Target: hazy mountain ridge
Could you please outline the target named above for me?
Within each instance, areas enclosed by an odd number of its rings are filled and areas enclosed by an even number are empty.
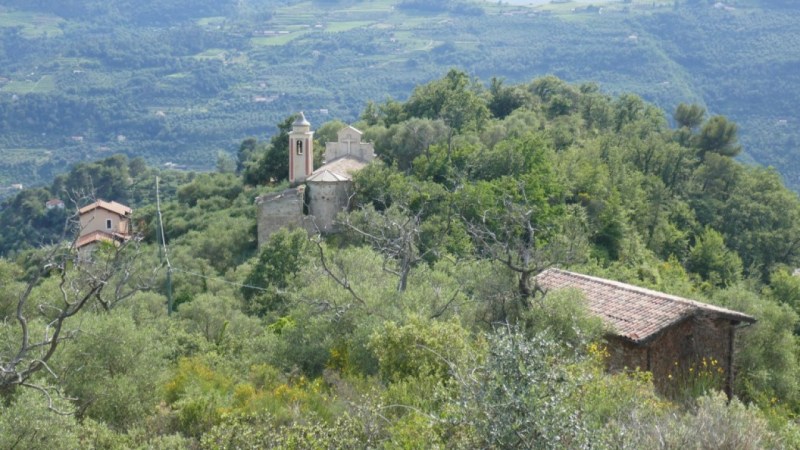
[[[605,92],[634,92],[670,111],[680,102],[699,102],[712,112],[729,116],[739,124],[747,155],[760,163],[775,165],[795,188],[798,183],[798,120],[793,107],[800,99],[796,34],[792,32],[800,14],[786,2],[730,2],[724,9],[704,1],[652,6],[652,2],[607,3],[602,14],[586,12],[580,4],[550,5],[535,9],[491,3],[448,2],[436,11],[421,11],[414,2],[378,1],[273,2],[269,1],[189,2],[182,0],[162,2],[95,1],[27,2],[12,0],[0,14],[3,38],[0,44],[0,149],[5,159],[0,168],[0,185],[46,180],[72,162],[118,152],[141,156],[153,163],[171,162],[199,169],[214,167],[218,151],[231,152],[245,135],[264,136],[274,132],[272,125],[289,113],[303,108],[317,122],[331,118],[355,120],[366,100],[382,101],[388,96],[403,99],[414,85],[439,77],[451,67],[460,67],[487,83],[492,76],[505,76],[509,82],[522,82],[550,72],[568,81],[597,81]]]

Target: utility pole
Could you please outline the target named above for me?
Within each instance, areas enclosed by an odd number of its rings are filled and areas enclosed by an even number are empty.
[[[166,261],[167,271],[166,287],[167,293],[167,309],[168,315],[171,315],[173,311],[172,277],[172,268],[168,257],[168,253],[165,238],[162,215],[160,205],[159,177],[156,175],[156,185],[157,209],[159,228],[159,236],[161,244],[160,251],[160,258],[163,265]]]

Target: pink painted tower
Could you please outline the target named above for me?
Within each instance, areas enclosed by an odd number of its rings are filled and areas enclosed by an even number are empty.
[[[311,125],[306,119],[302,111],[293,124],[293,128],[289,136],[289,181],[291,185],[296,185],[303,182],[313,171],[313,131],[310,130]]]

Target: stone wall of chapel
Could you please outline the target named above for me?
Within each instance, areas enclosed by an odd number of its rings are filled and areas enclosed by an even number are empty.
[[[326,233],[336,231],[335,221],[337,214],[348,209],[350,197],[353,191],[352,181],[343,181],[339,182],[308,182],[309,213],[318,231]]]
[[[256,201],[258,211],[257,216],[257,223],[258,241],[259,247],[263,245],[268,240],[270,235],[284,227],[289,228],[296,228],[300,227],[305,228],[306,217],[304,215],[304,187],[302,187],[292,189],[288,189],[278,194],[266,195],[258,198]]]

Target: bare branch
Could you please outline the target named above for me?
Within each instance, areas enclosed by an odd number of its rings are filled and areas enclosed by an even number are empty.
[[[341,286],[348,291],[355,300],[363,306],[366,306],[366,303],[352,288],[346,277],[346,273],[344,271],[341,278],[334,273],[328,266],[320,238],[310,240],[316,245],[319,252],[321,265],[326,273],[333,281]]]
[[[19,384],[24,387],[31,388],[38,391],[43,394],[47,400],[48,404],[48,409],[55,413],[59,415],[66,416],[73,415],[76,411],[62,411],[54,407],[53,402],[53,398],[50,392],[52,388],[48,388],[34,384],[26,382]]]
[[[397,291],[402,292],[406,290],[409,276],[412,269],[430,255],[436,253],[436,248],[432,247],[420,251],[421,231],[420,227],[424,213],[424,207],[413,213],[405,206],[397,202],[381,215],[370,206],[363,208],[355,213],[342,216],[341,223],[357,236],[364,238],[370,245],[384,257],[384,262],[382,270],[398,277]],[[396,269],[391,267],[392,263],[396,265]]]
[[[550,267],[575,262],[585,254],[588,247],[581,211],[567,210],[567,214],[546,220],[537,216],[539,206],[529,203],[524,187],[520,186],[518,194],[522,199],[507,197],[498,202],[497,207],[484,210],[480,217],[474,218],[462,217],[467,230],[480,256],[497,262],[515,275],[517,279],[516,300],[523,308],[529,309],[531,300],[541,291],[534,276]],[[500,318],[507,319],[506,300],[502,298],[493,306],[501,308]]]

